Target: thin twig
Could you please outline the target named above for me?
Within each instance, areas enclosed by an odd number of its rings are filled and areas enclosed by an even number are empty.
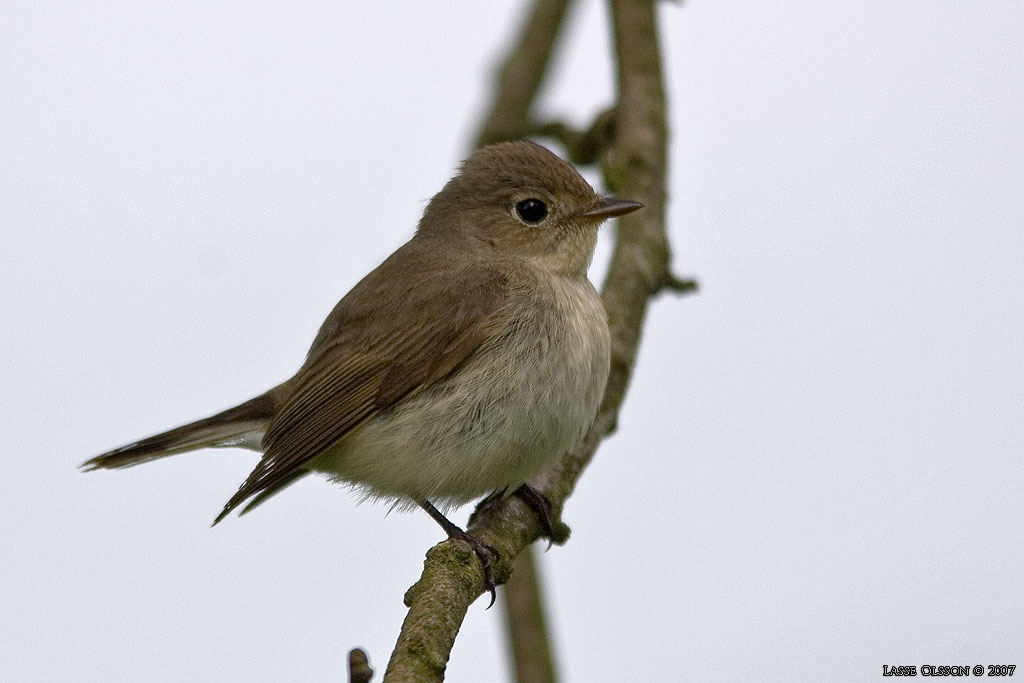
[[[524,138],[532,132],[533,126],[531,116],[532,106],[547,74],[555,46],[560,38],[567,14],[571,5],[571,0],[535,0],[521,31],[498,71],[495,79],[497,85],[492,101],[492,105],[480,126],[476,146],[479,147],[502,141]]]
[[[612,334],[612,369],[604,399],[594,424],[580,444],[531,485],[550,498],[555,519],[602,439],[614,426],[630,380],[649,298],[671,280],[665,222],[667,139],[666,112],[654,1],[650,0],[612,0],[619,83],[615,151],[604,170],[610,190],[644,203],[648,209],[624,217],[619,223],[616,246],[602,292]],[[480,564],[467,544],[447,540],[428,551],[422,577],[405,595],[409,610],[384,680],[441,681],[450,651],[469,605],[482,593],[483,579]],[[540,523],[532,511],[515,496],[480,510],[467,531],[499,550],[501,557],[492,571],[498,583],[507,581],[515,557],[541,534]]]
[[[369,665],[367,656],[365,652],[359,648],[355,648],[349,652],[349,683],[369,683],[373,675],[373,670]]]
[[[516,558],[515,567],[511,577],[500,595],[505,611],[506,636],[508,640],[515,683],[554,683],[557,679],[551,643],[548,635],[534,546],[530,546]]]
[[[587,129],[576,129],[563,121],[553,121],[537,124],[532,132],[542,136],[558,140],[565,149],[568,160],[577,165],[590,165],[598,162],[614,143],[616,113],[614,109],[608,109],[599,113]]]

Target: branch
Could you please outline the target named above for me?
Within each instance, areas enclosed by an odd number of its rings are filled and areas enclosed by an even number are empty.
[[[510,645],[515,683],[550,683],[556,681],[555,665],[545,619],[544,608],[535,558],[534,547],[529,547],[516,558],[514,573],[500,594],[505,610],[506,637]]]
[[[498,142],[523,138],[530,134],[534,128],[531,117],[532,107],[544,79],[572,0],[536,0],[514,46],[499,69],[496,78],[497,85],[490,110],[479,127],[476,148]]]
[[[358,647],[349,652],[349,683],[370,683],[373,674],[373,670],[369,665],[366,653]]]
[[[555,466],[530,484],[550,498],[554,519],[559,519],[563,506],[603,438],[614,428],[632,373],[649,299],[669,283],[677,282],[668,269],[670,256],[665,227],[667,138],[666,111],[654,0],[611,0],[619,83],[615,146],[603,170],[610,189],[618,195],[643,202],[647,208],[619,220],[617,242],[601,295],[608,313],[612,342],[611,372],[603,401],[594,423],[582,441]],[[406,593],[405,602],[410,607],[384,680],[441,681],[452,645],[469,606],[482,592],[483,574],[479,563],[466,543],[448,540],[428,550],[422,577]],[[535,514],[514,495],[497,504],[479,507],[467,531],[500,551],[500,559],[492,569],[497,583],[507,582],[516,556],[543,532]]]
[[[578,165],[590,165],[596,163],[613,145],[615,137],[615,129],[616,113],[614,109],[609,109],[599,113],[587,129],[579,130],[562,121],[553,121],[536,125],[532,132],[542,136],[558,140],[565,148],[569,161]]]

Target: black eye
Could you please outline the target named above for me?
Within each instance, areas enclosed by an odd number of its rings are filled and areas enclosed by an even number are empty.
[[[548,209],[545,203],[538,199],[533,198],[520,201],[515,205],[515,210],[517,214],[524,222],[533,224],[538,223],[544,219],[547,215]]]

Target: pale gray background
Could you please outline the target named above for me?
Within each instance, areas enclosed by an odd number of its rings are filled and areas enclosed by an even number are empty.
[[[1018,2],[728,3],[697,1],[661,6],[672,113],[671,235],[677,272],[700,276],[700,296],[655,302],[618,434],[602,448],[565,512],[574,538],[543,557],[554,629],[565,680],[879,680],[883,664],[1024,664],[1023,362],[1024,6]],[[208,529],[210,521],[256,461],[248,451],[207,451],[123,472],[79,474],[75,465],[102,450],[232,405],[287,377],[297,367],[322,318],[349,287],[410,235],[425,202],[442,185],[464,153],[490,87],[491,68],[517,25],[521,2],[436,3],[3,3],[0,7],[0,305],[5,471],[0,491],[0,679],[8,681],[342,680],[347,649],[363,645],[381,672],[405,612],[400,600],[440,531],[424,514],[391,514],[321,481],[307,480],[255,514]],[[582,123],[612,97],[604,5],[583,2],[544,106]],[[448,667],[451,681],[503,680],[507,675],[498,612],[471,607]],[[593,276],[604,273],[610,233],[603,237]]]

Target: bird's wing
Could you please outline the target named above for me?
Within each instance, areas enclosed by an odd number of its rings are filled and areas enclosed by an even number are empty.
[[[296,471],[366,419],[444,377],[473,352],[493,331],[494,314],[504,302],[507,282],[501,273],[476,267],[456,272],[393,256],[358,284],[335,308],[322,327],[303,367],[288,384],[288,393],[263,438],[264,457],[215,520],[214,525],[245,500],[295,477]]]

